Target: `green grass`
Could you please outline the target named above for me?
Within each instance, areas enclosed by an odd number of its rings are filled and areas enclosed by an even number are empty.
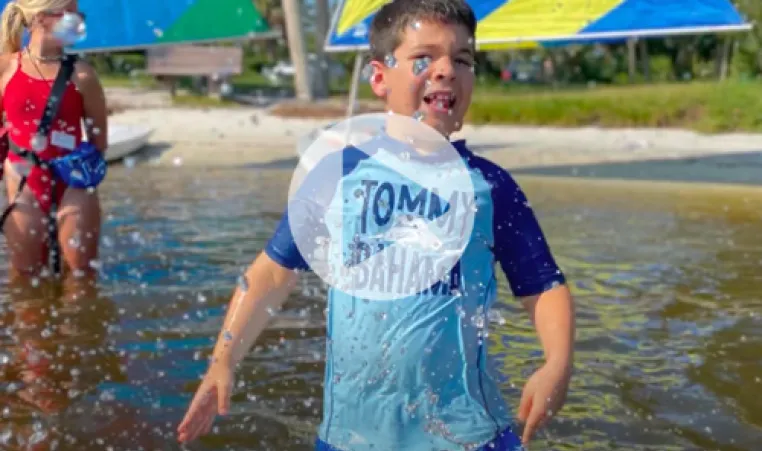
[[[503,124],[576,127],[585,126],[614,127],[658,127],[683,128],[708,133],[739,131],[762,132],[762,83],[755,81],[730,80],[725,82],[706,82],[563,88],[555,90],[546,86],[509,86],[496,83],[479,83],[476,87],[466,121],[473,124]],[[237,92],[268,92],[284,90],[293,92],[292,85],[273,86],[260,74],[248,72],[233,79]],[[159,87],[149,76],[134,77],[106,75],[102,77],[104,86],[145,87]],[[213,99],[200,95],[187,94],[176,96],[176,105],[202,107],[233,106],[234,102]],[[349,90],[348,81],[335,81],[331,87],[331,96],[346,96]],[[368,83],[361,83],[358,94],[359,99],[374,99]]]
[[[476,89],[471,107],[467,116],[467,121],[475,124],[512,124],[558,126],[643,127],[664,127],[685,128],[707,133],[738,131],[762,131],[762,99],[759,94],[762,84],[751,81],[729,81],[720,83],[714,82],[607,87],[558,91],[506,93],[498,89]]]
[[[473,124],[503,124],[570,127],[596,126],[601,127],[640,127],[683,128],[705,133],[714,133],[740,131],[762,132],[762,83],[755,81],[731,80],[724,82],[671,83],[589,87],[580,86],[555,90],[547,86],[503,85],[492,83],[483,83],[476,85],[466,121]],[[362,84],[357,95],[361,99],[369,99],[374,97],[367,84]],[[347,90],[343,89],[337,92],[345,95]]]

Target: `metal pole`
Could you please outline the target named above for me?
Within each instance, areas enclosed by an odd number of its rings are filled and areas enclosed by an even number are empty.
[[[330,18],[328,0],[315,0],[315,4],[316,12],[315,16],[316,20],[315,28],[316,48],[316,53],[318,57],[318,67],[315,74],[317,78],[315,85],[316,89],[315,95],[318,97],[327,97],[330,92],[330,75],[329,59],[324,50],[324,45],[330,25]]]
[[[636,48],[637,38],[631,38],[627,40],[628,62],[628,72],[630,84],[636,82],[637,70],[637,59]]]
[[[349,104],[347,110],[347,117],[353,116],[358,96],[358,91],[360,79],[363,67],[363,52],[358,51],[356,55],[354,65],[351,84],[349,98]]]
[[[311,101],[314,99],[313,93],[309,81],[309,77],[302,26],[300,11],[300,0],[282,0],[282,7],[284,12],[289,48],[290,56],[294,69],[294,86],[297,99]]]

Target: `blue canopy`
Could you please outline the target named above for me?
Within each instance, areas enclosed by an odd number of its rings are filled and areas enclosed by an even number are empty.
[[[279,37],[280,33],[271,32],[269,26],[256,9],[251,0],[79,0],[79,9],[86,14],[87,38],[72,49],[84,52],[111,51],[138,49],[164,44],[192,43],[250,38]],[[4,8],[8,0],[0,0],[0,4]]]

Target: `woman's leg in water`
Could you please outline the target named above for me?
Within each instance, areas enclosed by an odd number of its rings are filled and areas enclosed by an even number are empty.
[[[101,225],[101,209],[97,191],[92,191],[80,189],[68,188],[63,195],[58,215],[59,239],[65,265],[69,271],[83,275],[95,272],[91,262],[98,259],[98,249]]]
[[[47,227],[45,213],[36,206],[37,202],[29,189],[25,188],[22,193],[15,208],[8,217],[3,228],[10,256],[10,260],[13,271],[25,275],[35,274],[40,272],[45,262],[45,247]],[[16,196],[20,179],[20,175],[14,169],[7,159],[5,165],[5,173],[8,203]]]

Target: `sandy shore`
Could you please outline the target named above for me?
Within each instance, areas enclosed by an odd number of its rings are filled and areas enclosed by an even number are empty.
[[[198,109],[169,107],[163,99],[133,96],[143,104],[110,117],[113,124],[148,124],[156,128],[151,138],[152,149],[147,152],[155,165],[236,166],[282,162],[286,164],[297,156],[296,145],[298,140],[315,129],[335,121],[337,119],[297,119],[272,116],[264,107],[247,107]],[[762,134],[702,135],[687,131],[666,129],[602,129],[592,128],[570,129],[535,127],[493,126],[473,126],[467,125],[458,136],[467,139],[473,149],[507,168],[541,167],[563,165],[679,159],[756,152],[762,151]]]

